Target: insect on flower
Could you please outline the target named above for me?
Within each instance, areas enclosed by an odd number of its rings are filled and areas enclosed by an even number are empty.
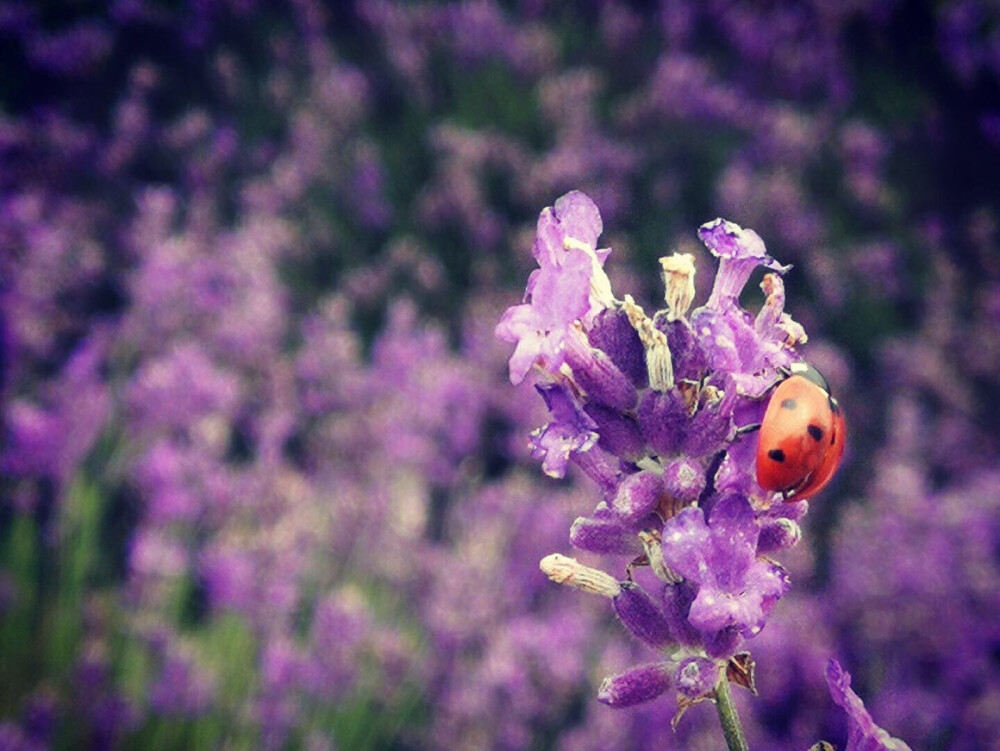
[[[766,490],[782,492],[787,502],[807,499],[822,490],[832,478],[842,459],[846,440],[846,422],[837,400],[832,396],[826,379],[813,367],[804,363],[792,364],[787,376],[774,389],[761,426],[756,462],[758,484]]]

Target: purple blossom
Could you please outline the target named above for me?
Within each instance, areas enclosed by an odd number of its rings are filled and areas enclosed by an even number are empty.
[[[770,611],[791,585],[782,566],[759,555],[762,530],[768,552],[793,546],[800,536],[796,521],[804,511],[783,514],[755,482],[755,444],[735,430],[737,416],[747,423],[760,419],[763,397],[782,369],[798,359],[792,345],[805,340],[805,332],[784,311],[784,287],[777,275],[764,276],[765,303],[755,318],[739,307],[739,297],[751,273],[760,265],[780,272],[786,269],[768,255],[758,234],[721,219],[703,226],[699,235],[721,264],[708,302],[688,315],[694,294],[692,256],[662,258],[668,310],[649,316],[627,295],[624,302],[609,298],[603,311],[588,324],[578,304],[572,328],[564,327],[558,368],[545,367],[548,382],[538,387],[552,416],[548,426],[533,433],[533,453],[548,475],[562,476],[571,460],[597,485],[603,499],[591,516],[578,518],[569,531],[572,544],[595,553],[636,555],[632,565],[648,564],[651,574],[609,589],[618,620],[635,638],[664,654],[662,661],[634,668],[604,680],[599,700],[617,708],[646,702],[675,687],[679,717],[691,704],[715,698],[719,677],[742,644],[762,631]],[[541,265],[527,285],[534,306],[546,292],[549,275],[572,277],[579,272],[566,262],[566,251],[580,242],[590,248],[602,226],[592,216],[592,204],[573,192],[544,213],[538,225],[534,254]],[[585,231],[568,243],[564,231],[574,208]],[[512,372],[522,353],[514,350]],[[580,336],[590,326],[589,340]]]
[[[903,741],[892,737],[888,732],[876,725],[860,698],[851,688],[851,678],[849,673],[845,672],[836,660],[830,658],[826,670],[826,677],[831,696],[836,704],[840,706],[847,714],[848,724],[848,733],[847,744],[844,751],[910,751],[910,747]]]
[[[575,252],[558,267],[546,266],[535,272],[532,278],[531,302],[512,307],[506,312],[497,328],[497,337],[517,345],[510,362],[510,380],[515,385],[523,380],[533,365],[538,364],[544,372],[557,373],[564,359],[564,338],[568,336],[573,324],[584,316],[589,309],[590,282],[592,267],[590,259],[583,252]]]
[[[732,496],[718,502],[712,510],[706,523],[704,512],[698,508],[688,508],[666,522],[663,531],[663,555],[666,563],[689,581],[698,584],[698,594],[691,606],[689,620],[697,628],[711,634],[734,626],[746,637],[751,637],[760,631],[771,608],[789,588],[788,577],[778,564],[756,559],[756,552],[760,529],[748,502],[743,498]]]
[[[155,711],[168,715],[199,715],[209,710],[213,694],[213,683],[211,677],[187,655],[172,653],[164,656],[158,677],[149,688],[149,700]]]
[[[555,206],[545,209],[539,218],[533,252],[539,266],[529,278],[525,297],[530,302],[507,309],[496,330],[498,338],[518,345],[510,361],[510,378],[515,385],[521,382],[533,365],[538,364],[544,372],[556,374],[565,359],[565,339],[572,335],[573,325],[578,322],[589,328],[598,312],[606,306],[611,291],[602,267],[610,250],[596,251],[596,241],[602,230],[601,218],[594,203],[582,193],[574,192],[562,197]]]
[[[596,424],[579,407],[568,390],[559,385],[542,385],[535,387],[544,399],[552,417],[552,422],[532,433],[531,440],[532,456],[542,460],[543,471],[551,477],[563,477],[571,457],[574,453],[586,452],[597,442]]]

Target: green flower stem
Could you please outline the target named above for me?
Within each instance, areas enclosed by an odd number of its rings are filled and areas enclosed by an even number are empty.
[[[727,676],[724,672],[716,688],[716,707],[729,751],[750,751],[738,716],[736,707],[733,701]]]

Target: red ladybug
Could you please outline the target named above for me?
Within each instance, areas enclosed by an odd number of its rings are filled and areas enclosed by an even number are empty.
[[[761,423],[756,465],[758,482],[763,489],[782,492],[786,501],[807,499],[822,490],[832,478],[842,458],[846,440],[846,422],[836,399],[831,396],[828,382],[816,369],[803,363],[791,365],[790,374],[775,388]]]

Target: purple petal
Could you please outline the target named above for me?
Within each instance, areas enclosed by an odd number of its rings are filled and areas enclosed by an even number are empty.
[[[535,386],[546,402],[553,419],[545,427],[532,431],[530,445],[533,457],[543,461],[543,472],[552,477],[563,477],[571,455],[575,452],[584,452],[590,449],[597,441],[596,425],[577,405],[564,386],[553,384]]]
[[[662,604],[662,610],[672,632],[680,643],[690,645],[699,644],[701,639],[701,633],[692,626],[688,618],[691,606],[696,596],[696,591],[687,581],[675,584],[666,584],[663,591]]]
[[[540,214],[536,227],[536,235],[533,247],[533,255],[541,268],[561,266],[565,250],[563,242],[564,234],[552,207],[546,207]]]
[[[554,204],[554,212],[566,236],[573,238],[592,248],[596,248],[598,238],[603,230],[603,224],[598,208],[588,196],[580,191],[574,190],[559,198]]]
[[[592,249],[596,248],[597,240],[603,230],[603,226],[599,211],[591,199],[580,191],[573,191],[557,199],[553,207],[548,207],[541,212],[536,228],[536,237],[532,252],[541,267],[562,267],[569,255],[565,241],[567,237]],[[603,263],[609,252],[598,254],[598,260]]]
[[[736,591],[742,587],[747,572],[755,560],[757,540],[759,536],[759,528],[752,509],[745,498],[738,496],[730,496],[719,501],[711,511],[708,524],[711,529],[712,543],[706,557],[709,566],[721,586]]]
[[[845,751],[910,751],[910,747],[902,740],[894,738],[886,731],[876,725],[860,698],[851,688],[851,678],[849,673],[845,672],[838,662],[832,658],[827,662],[826,677],[831,696],[836,703],[848,713],[848,739]]]
[[[531,305],[543,329],[559,328],[564,329],[575,321],[584,317],[590,311],[590,301],[592,262],[583,251],[573,251],[564,255],[565,259],[561,267],[544,267],[533,277],[535,281],[531,293]]]
[[[704,584],[700,589],[689,614],[689,620],[695,627],[704,632],[717,632],[728,627],[735,627],[745,635],[752,635],[759,631],[763,619],[762,600],[761,594],[752,590],[734,594]]]
[[[763,241],[753,230],[746,230],[731,222],[720,218],[699,227],[698,236],[713,254],[720,258],[720,264],[711,295],[706,307],[717,311],[730,310],[738,307],[738,299],[751,273],[760,265],[783,273],[791,267],[781,265],[767,254]]]
[[[786,518],[776,518],[769,521],[762,526],[757,548],[758,554],[767,554],[794,547],[800,541],[802,532],[800,526],[795,522]]]
[[[746,589],[760,594],[762,599],[761,607],[765,616],[769,613],[771,609],[778,600],[787,593],[791,586],[790,578],[784,568],[774,562],[763,560],[757,560],[747,573],[745,584]],[[763,626],[762,622],[757,625]]]
[[[763,241],[753,229],[744,229],[735,223],[718,218],[701,226],[698,231],[698,236],[710,251],[719,259],[742,260],[752,260],[774,270],[784,271],[787,267],[783,267],[767,254]]]
[[[701,582],[708,572],[705,560],[705,556],[711,537],[709,528],[705,521],[702,509],[691,507],[683,510],[664,524],[662,536],[662,548],[665,563],[672,569],[693,582]]]

